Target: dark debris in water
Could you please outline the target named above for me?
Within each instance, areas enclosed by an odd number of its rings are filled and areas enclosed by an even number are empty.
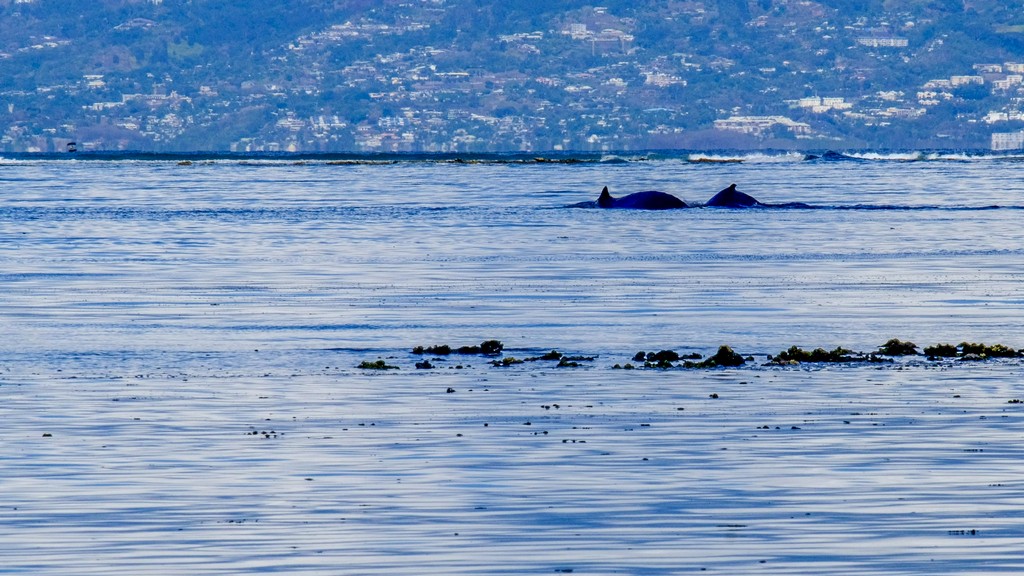
[[[977,343],[962,342],[959,347],[962,357],[969,355],[979,355],[982,359],[995,358],[1024,357],[1024,352],[1018,351],[1002,344],[988,345]]]
[[[446,344],[430,346],[417,346],[412,349],[412,353],[418,355],[429,354],[442,356],[446,356],[451,354],[496,356],[501,354],[505,344],[497,340],[487,340],[478,345],[474,345],[462,346],[454,349],[450,346]]]
[[[359,364],[358,368],[366,370],[398,370],[400,367],[387,364],[385,360],[381,359],[374,361],[364,361]]]
[[[579,367],[583,365],[579,362],[589,362],[595,360],[596,357],[590,356],[567,356],[553,349],[552,351],[541,356],[531,357],[520,359],[510,356],[491,361],[491,365],[497,367],[503,367],[530,362],[547,361],[557,361],[556,367]]]
[[[540,356],[532,357],[525,358],[524,361],[532,362],[533,361],[548,361],[561,360],[564,355],[556,350],[553,350]]]
[[[734,351],[728,346],[721,346],[716,354],[701,362],[695,363],[688,362],[683,365],[687,367],[700,368],[731,367],[737,367],[742,365],[747,361],[744,357]]]
[[[829,351],[819,347],[809,351],[803,349],[797,346],[791,346],[790,348],[770,358],[767,365],[797,365],[803,363],[851,363],[866,362],[871,363],[892,362],[891,359],[883,358],[874,353],[870,354],[855,353],[851,350],[839,347]]]
[[[896,338],[892,338],[880,347],[876,354],[887,356],[897,356],[918,355],[917,346],[913,343],[908,341],[904,342]]]
[[[925,347],[923,350],[924,354],[933,359],[944,358],[954,358],[958,356],[959,352],[957,346],[950,344],[936,344],[936,345]]]
[[[1024,352],[1002,344],[989,345],[984,343],[938,344],[920,349],[914,342],[891,338],[872,352],[856,352],[841,346],[831,349],[819,347],[808,350],[795,345],[774,355],[768,355],[768,362],[762,366],[795,366],[805,364],[894,364],[894,357],[923,357],[930,361],[949,359],[964,361],[983,361],[994,358],[1024,358]],[[541,362],[560,368],[575,368],[597,360],[597,355],[567,355],[555,349],[537,356],[502,356],[504,345],[500,340],[486,340],[477,345],[453,347],[447,344],[414,347],[411,351],[415,356],[433,355],[432,361],[425,359],[414,362],[416,369],[431,369],[446,356],[454,354],[491,356],[489,364],[494,367],[505,367]],[[631,362],[617,363],[610,367],[616,370],[652,369],[657,370],[680,369],[706,369],[742,367],[754,361],[754,356],[740,354],[727,345],[722,345],[715,354],[706,358],[697,352],[683,353],[668,349],[653,351],[638,351],[631,358]],[[363,362],[358,367],[363,369],[388,370],[400,368],[379,360],[372,362]]]
[[[931,360],[947,358],[959,359],[965,361],[980,361],[992,358],[1007,358],[1024,357],[1024,352],[1002,344],[989,345],[982,343],[972,343],[964,341],[957,345],[946,343],[925,347],[922,352]]]

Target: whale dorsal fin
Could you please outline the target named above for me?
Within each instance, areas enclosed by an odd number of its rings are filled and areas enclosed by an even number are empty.
[[[615,200],[610,194],[607,186],[605,186],[602,191],[599,197],[597,202],[599,207],[609,207],[613,205]]]

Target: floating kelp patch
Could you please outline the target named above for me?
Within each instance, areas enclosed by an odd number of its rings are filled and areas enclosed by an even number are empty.
[[[908,356],[917,356],[922,354],[915,343],[894,338],[889,340],[876,351],[870,354],[858,353],[839,347],[831,351],[817,348],[809,352],[794,346],[769,359],[769,365],[790,365],[809,362],[816,363],[890,362],[894,360],[882,357]],[[923,354],[931,361],[956,358],[965,361],[980,361],[992,358],[1007,358],[1024,357],[1024,352],[1002,344],[991,345],[963,342],[958,345],[944,343],[923,347]]]
[[[361,369],[370,370],[396,370],[400,369],[400,367],[387,364],[385,360],[381,359],[374,361],[362,361],[357,367]]]
[[[958,358],[964,361],[980,361],[992,358],[1005,358],[1024,357],[1024,351],[1016,350],[1003,344],[987,345],[983,343],[975,343],[963,342],[958,345],[946,343],[925,347],[923,353],[931,360],[935,360],[947,358]]]
[[[694,353],[682,355],[672,350],[661,350],[657,352],[650,352],[640,351],[635,354],[632,359],[635,362],[643,362],[644,368],[652,368],[667,369],[677,367],[673,363],[682,360],[699,360],[704,357],[698,353]],[[632,369],[632,365],[631,367],[626,369]]]
[[[528,362],[549,361],[558,361],[557,367],[578,367],[582,365],[578,362],[586,362],[595,360],[596,357],[590,356],[568,356],[561,353],[556,350],[553,350],[540,356],[530,357],[519,359],[511,356],[491,361],[491,365],[497,367],[505,367]]]
[[[417,355],[430,354],[443,356],[451,354],[476,355],[496,356],[501,354],[504,344],[498,340],[486,340],[479,345],[463,346],[453,349],[447,344],[424,347],[425,346],[417,346],[412,349],[412,353]]]
[[[742,365],[747,361],[744,357],[734,351],[728,345],[722,345],[714,355],[701,362],[696,363],[690,362],[685,362],[683,367],[692,368],[738,367]]]
[[[561,360],[564,355],[556,350],[551,351],[543,355],[535,357],[530,357],[523,359],[528,362],[539,361],[550,361]]]
[[[679,354],[671,350],[663,350],[656,353],[653,352],[647,353],[640,351],[635,354],[633,358],[634,361],[661,362],[671,362],[678,361],[680,358]]]
[[[417,346],[412,349],[412,353],[419,355],[428,354],[444,356],[449,355],[452,353],[451,347],[447,345],[438,345],[434,346],[430,346],[426,347],[422,346]]]
[[[876,354],[887,356],[898,356],[919,355],[917,347],[914,343],[907,341],[902,341],[896,338],[892,338],[880,347]]]
[[[1024,356],[1024,353],[1019,352],[1012,348],[1002,344],[998,344],[989,346],[982,343],[972,343],[962,342],[959,347],[963,358],[969,355],[976,355],[982,359],[991,358],[1006,358]]]
[[[683,355],[671,350],[664,350],[648,353],[641,351],[632,356],[634,362],[643,362],[643,368],[666,369],[678,368],[697,369],[704,369],[722,367],[735,367],[743,365],[748,359],[732,350],[730,346],[724,345],[719,348],[716,354],[702,361],[703,356],[698,353],[694,353]],[[612,368],[629,370],[636,369],[633,364],[628,363],[624,365],[617,364]],[[681,364],[673,364],[681,360]]]
[[[959,354],[958,346],[951,344],[937,344],[932,346],[928,346],[923,349],[923,353],[933,360],[940,358],[956,358]]]
[[[559,361],[556,367],[562,368],[567,367],[579,367],[583,365],[579,362],[589,362],[595,360],[595,357],[583,356],[563,356]]]
[[[882,358],[875,354],[855,353],[851,350],[840,347],[828,351],[823,348],[817,348],[811,351],[807,351],[795,345],[770,358],[766,365],[795,365],[803,363],[845,363],[868,362],[892,362],[891,359]]]
[[[633,361],[639,362],[643,361],[655,363],[668,362],[675,362],[681,360],[699,360],[704,357],[698,353],[694,353],[682,355],[672,350],[662,350],[658,352],[647,352],[641,351],[634,355]]]
[[[823,348],[805,349],[795,345],[773,356],[769,355],[764,367],[779,366],[793,366],[812,363],[829,364],[852,364],[859,363],[892,364],[896,362],[895,357],[926,357],[930,361],[949,359],[964,361],[982,361],[995,358],[1024,358],[1024,352],[1002,344],[989,345],[983,343],[939,344],[924,347],[922,352],[914,342],[891,338],[871,353],[857,352],[840,346],[830,350]],[[540,362],[548,367],[567,368],[579,367],[596,360],[598,356],[568,355],[554,349],[536,356],[502,356],[504,345],[500,340],[485,340],[478,345],[454,347],[446,344],[413,347],[412,355],[435,355],[429,359],[424,358],[414,362],[417,369],[432,369],[444,357],[452,354],[489,356],[488,361],[492,367],[507,367]],[[613,364],[610,369],[621,370],[652,369],[708,369],[743,366],[754,361],[754,356],[738,353],[727,345],[722,345],[714,355],[705,358],[699,353],[682,353],[667,349],[656,351],[638,351],[632,357],[630,362]],[[360,363],[359,368],[381,370],[398,369],[381,360]]]

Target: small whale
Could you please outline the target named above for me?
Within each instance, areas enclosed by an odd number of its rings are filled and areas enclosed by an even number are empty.
[[[714,195],[705,205],[709,207],[742,208],[757,206],[762,206],[760,202],[751,196],[736,189],[736,184],[733,184]]]
[[[656,210],[687,208],[688,206],[684,201],[670,194],[657,191],[646,191],[629,194],[620,198],[615,198],[611,196],[606,185],[602,191],[596,203],[599,208],[610,208]]]
[[[751,196],[736,189],[736,184],[731,184],[728,188],[724,189],[712,197],[704,206],[709,207],[736,208],[748,208],[752,207],[765,208],[798,209],[812,209],[812,206],[802,202],[772,203],[763,203],[759,201]]]

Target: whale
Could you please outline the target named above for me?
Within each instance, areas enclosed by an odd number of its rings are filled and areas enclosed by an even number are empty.
[[[804,209],[813,209],[814,207],[808,204],[801,202],[771,203],[763,203],[751,196],[736,189],[736,183],[729,186],[716,194],[703,205],[707,207],[732,208],[753,208]]]
[[[612,197],[606,185],[602,191],[596,203],[597,207],[604,208],[659,210],[687,208],[686,202],[670,194],[657,191],[645,191],[633,193],[619,198]]]
[[[582,202],[570,206],[578,208],[606,208],[652,210],[661,210],[700,207],[725,208],[773,208],[810,209],[815,207],[801,202],[775,203],[762,203],[755,198],[737,189],[734,183],[713,196],[706,203],[690,205],[674,195],[658,191],[646,191],[633,193],[619,198],[612,197],[606,185],[596,201]]]
[[[731,184],[730,186],[720,191],[705,203],[705,206],[712,207],[737,208],[744,208],[758,206],[762,205],[759,201],[747,194],[737,190],[736,184]]]

